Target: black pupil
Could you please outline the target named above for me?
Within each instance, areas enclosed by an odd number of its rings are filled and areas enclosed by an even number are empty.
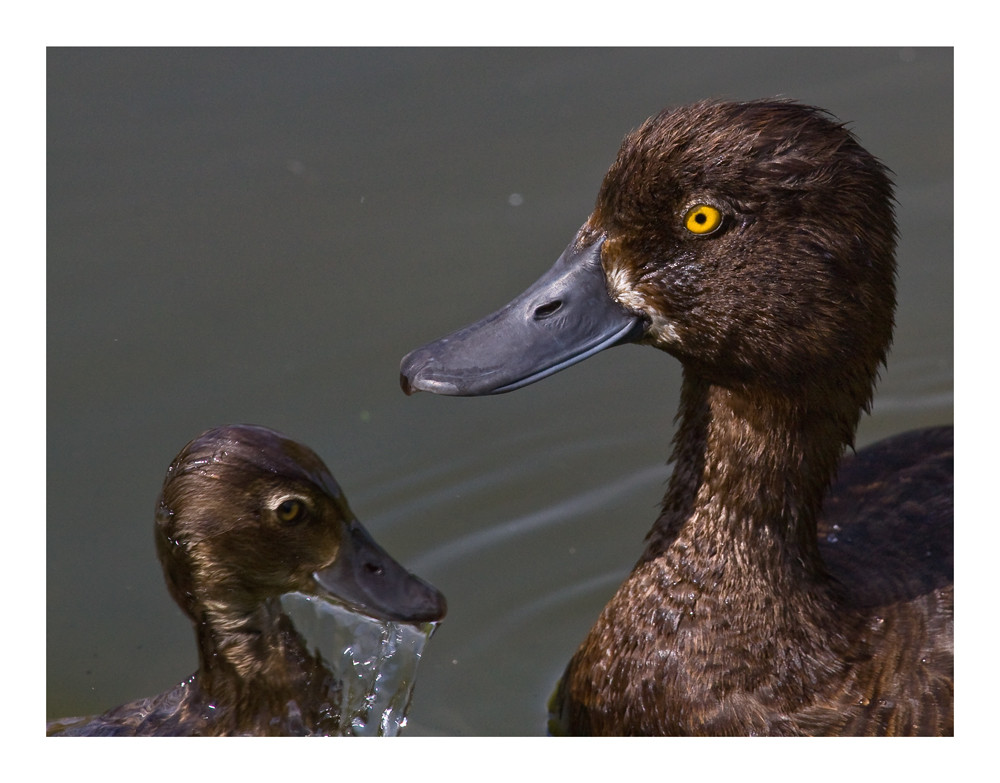
[[[707,216],[703,213],[697,213],[694,218],[695,222],[702,224],[707,221]]]

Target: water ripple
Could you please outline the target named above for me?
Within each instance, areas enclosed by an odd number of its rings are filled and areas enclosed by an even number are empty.
[[[663,465],[655,465],[611,481],[589,491],[560,500],[540,510],[516,518],[488,529],[468,534],[415,559],[411,564],[411,569],[417,573],[438,568],[447,563],[463,559],[476,552],[490,547],[500,542],[518,537],[534,530],[571,521],[580,515],[613,505],[623,497],[627,497],[638,488],[662,480],[665,472]]]

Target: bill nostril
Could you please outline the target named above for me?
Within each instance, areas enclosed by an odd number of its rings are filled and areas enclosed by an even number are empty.
[[[549,317],[561,308],[562,304],[562,301],[557,299],[537,307],[534,312],[534,320],[540,320]]]

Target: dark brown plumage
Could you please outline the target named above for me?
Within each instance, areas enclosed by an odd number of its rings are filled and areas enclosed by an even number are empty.
[[[553,731],[596,734],[783,735],[951,734],[953,730],[952,577],[952,439],[950,427],[905,434],[841,459],[869,402],[891,340],[895,302],[895,230],[891,183],[885,168],[843,127],[821,111],[787,101],[706,102],[663,112],[627,136],[600,189],[595,210],[554,269],[600,267],[607,293],[619,306],[575,350],[539,348],[536,365],[516,373],[532,381],[618,341],[634,340],[660,348],[682,361],[684,372],[670,483],[642,556],[571,661],[553,699]],[[535,344],[555,344],[549,332],[567,334],[592,306],[579,307],[565,283],[546,277],[504,311],[405,357],[404,388],[466,395],[507,391],[525,382],[480,371],[483,334],[502,341],[516,328],[547,331]]]
[[[123,705],[95,718],[54,721],[47,726],[48,734],[65,736],[292,735],[341,733],[341,686],[322,659],[310,651],[281,608],[280,596],[294,591],[329,598],[380,619],[417,623],[442,619],[446,610],[443,596],[431,586],[406,571],[369,537],[348,507],[345,496],[320,458],[306,447],[263,427],[240,425],[210,430],[188,444],[169,467],[157,507],[155,533],[157,549],[169,590],[195,627],[199,657],[198,672],[163,694]]]

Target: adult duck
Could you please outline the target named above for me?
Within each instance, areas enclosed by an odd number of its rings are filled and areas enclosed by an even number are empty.
[[[600,734],[781,735],[935,735],[953,732],[952,433],[948,427],[899,435],[845,457],[892,340],[896,228],[887,169],[825,112],[788,101],[706,102],[662,112],[627,136],[599,191],[595,209],[550,272],[501,311],[403,358],[403,391],[425,390],[448,395],[487,395],[518,389],[613,345],[631,341],[656,346],[683,362],[683,383],[668,488],[643,554],[568,665],[552,703],[554,730]]]
[[[170,594],[194,624],[199,656],[198,672],[162,695],[125,704],[92,719],[70,719],[49,723],[49,735],[154,736],[292,735],[341,733],[341,686],[319,655],[312,653],[281,607],[280,596],[296,592],[328,599],[380,620],[414,623],[439,621],[445,614],[445,599],[435,588],[408,572],[373,540],[354,516],[340,487],[314,451],[264,427],[242,425],[211,429],[189,443],[170,465],[156,509],[155,534],[157,550]]]

